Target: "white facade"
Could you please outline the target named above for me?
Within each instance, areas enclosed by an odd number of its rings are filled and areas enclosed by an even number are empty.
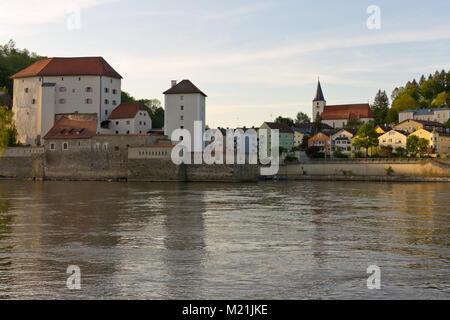
[[[402,133],[395,130],[392,130],[378,137],[379,142],[379,146],[389,147],[393,147],[392,148],[395,153],[396,148],[400,147],[406,149],[407,140],[407,136]]]
[[[17,127],[19,142],[32,145],[40,143],[40,139],[49,131],[54,124],[56,114],[98,114],[99,126],[102,120],[106,120],[113,109],[121,103],[121,79],[104,76],[45,76],[37,77],[18,78],[14,79],[13,102],[14,119]]]
[[[164,130],[164,134],[170,138],[174,130],[179,129],[185,129],[189,131],[191,136],[191,147],[193,152],[194,142],[194,121],[202,121],[202,127],[201,134],[203,135],[205,128],[205,122],[206,96],[200,93],[165,93],[165,111]],[[177,142],[175,139],[173,142]]]
[[[353,134],[344,129],[343,129],[330,136],[331,140],[331,150],[332,152],[337,151],[339,147],[340,148],[342,153],[349,156],[351,155],[351,139],[353,138]]]
[[[102,133],[119,134],[144,134],[152,129],[152,121],[147,111],[139,110],[134,118],[114,119],[110,119],[109,129],[102,129]]]
[[[411,110],[403,111],[399,113],[399,121],[400,123],[404,121],[409,119],[414,120],[431,121],[438,122],[444,124],[447,122],[450,117],[450,108],[437,108],[433,109],[423,109]]]

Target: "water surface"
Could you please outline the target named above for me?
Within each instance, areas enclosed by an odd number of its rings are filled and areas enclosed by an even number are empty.
[[[355,182],[271,182],[252,184],[189,183],[136,183],[0,181],[0,298],[49,299],[133,299],[361,299],[410,299],[450,298],[450,184],[430,183],[400,184]],[[66,286],[68,265],[79,265],[82,275],[82,290],[70,291]],[[368,265],[380,266],[382,290],[367,290]]]

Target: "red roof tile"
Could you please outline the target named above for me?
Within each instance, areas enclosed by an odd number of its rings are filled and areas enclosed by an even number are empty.
[[[121,75],[114,70],[102,57],[81,57],[79,58],[48,58],[42,59],[15,74],[11,78],[11,79],[38,76],[72,76],[91,75],[106,76],[114,78],[122,79]]]
[[[322,114],[321,115],[322,120],[344,119],[347,120],[353,119],[358,120],[362,118],[374,118],[371,110],[369,104],[349,104],[347,105],[333,105],[325,106]]]
[[[129,102],[131,103],[123,103],[121,104],[112,111],[109,117],[109,119],[130,119],[134,118],[139,110],[143,111],[147,111],[145,107],[139,103],[135,103]]]
[[[87,121],[75,120],[71,120],[63,116],[50,130],[45,136],[44,139],[86,139],[90,138],[96,134],[97,124],[98,124],[96,120]]]

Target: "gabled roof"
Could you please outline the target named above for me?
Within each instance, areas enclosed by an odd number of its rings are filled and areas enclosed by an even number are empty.
[[[277,129],[280,131],[278,132],[293,133],[293,131],[288,125],[284,123],[266,122],[265,123],[269,128],[274,130]]]
[[[369,105],[370,104],[355,104],[337,105],[333,105],[325,106],[323,111],[321,115],[322,120],[332,120],[336,119],[349,120],[353,119],[358,120],[362,118],[373,118],[373,114]]]
[[[147,111],[145,107],[139,103],[130,102],[128,103],[122,103],[113,110],[110,115],[108,119],[131,119],[135,117],[139,110],[140,111]]]
[[[86,139],[90,138],[96,134],[96,131],[98,122],[95,120],[87,121],[75,120],[71,120],[63,116],[60,120],[55,123],[55,124],[45,136],[44,139]]]
[[[123,77],[118,73],[101,57],[78,57],[76,58],[46,58],[39,61],[11,76],[12,79],[39,76],[74,76],[89,75],[106,76],[119,79]]]
[[[313,101],[313,102],[320,101],[325,101],[321,86],[320,81],[318,81],[317,89],[316,91],[316,95]]]
[[[199,89],[189,80],[185,79],[180,82],[164,92],[162,93],[165,94],[201,94],[206,97],[208,96],[205,94]]]

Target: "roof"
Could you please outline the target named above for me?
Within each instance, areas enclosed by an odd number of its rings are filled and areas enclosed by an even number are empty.
[[[269,128],[274,130],[278,129],[280,131],[278,132],[293,133],[293,131],[288,125],[284,123],[266,122],[265,123]]]
[[[398,124],[399,125],[406,122],[411,121],[413,121],[427,126],[444,127],[447,125],[438,122],[432,121],[423,120],[411,119],[407,119]]]
[[[402,130],[392,129],[379,136],[380,137],[385,135],[389,135],[389,133],[393,131],[396,132],[397,132],[404,135],[405,136],[409,136],[410,133],[406,131]]]
[[[437,108],[425,109],[424,108],[413,110],[407,110],[399,112],[400,113],[411,113],[411,112],[415,115],[430,115],[434,113],[436,111],[450,110],[450,108],[446,107],[439,107],[441,108]]]
[[[39,60],[28,67],[11,76],[12,79],[39,76],[74,76],[89,75],[106,76],[114,78],[122,79],[122,76],[118,73],[101,57],[79,57],[77,58],[47,58]]]
[[[98,122],[94,120],[87,121],[75,120],[71,120],[63,116],[60,120],[55,123],[55,124],[45,136],[43,140],[50,139],[86,139],[90,138],[96,134],[96,131]]]
[[[353,119],[358,120],[362,118],[373,118],[373,114],[369,105],[370,104],[364,103],[366,104],[355,104],[337,105],[333,105],[325,106],[323,111],[321,115],[322,120],[326,120],[343,119],[348,120]]]
[[[135,117],[139,110],[140,111],[147,111],[145,107],[139,103],[130,102],[128,103],[122,103],[113,110],[110,115],[108,119],[131,119]]]
[[[320,81],[318,81],[318,87],[317,85],[316,95],[313,101],[313,102],[320,101],[325,101],[321,86]]]
[[[206,97],[208,96],[199,89],[189,80],[185,79],[186,80],[183,80],[166,91],[162,93],[165,94],[201,94]]]

